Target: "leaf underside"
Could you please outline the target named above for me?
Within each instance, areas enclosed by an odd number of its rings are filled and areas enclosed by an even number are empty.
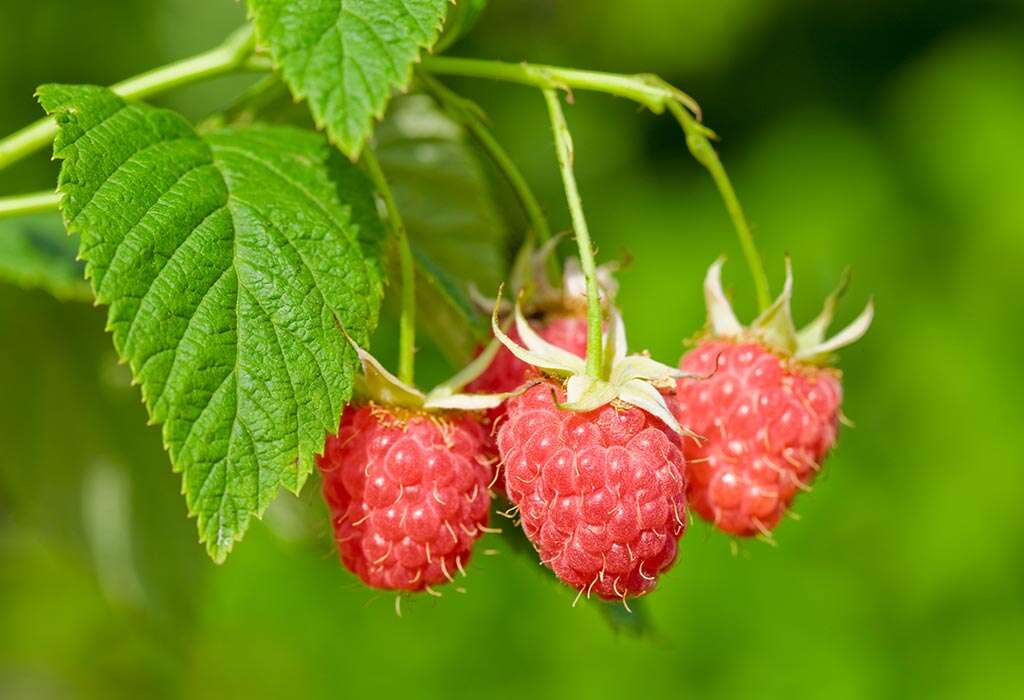
[[[373,119],[381,117],[393,89],[405,89],[411,78],[412,65],[418,58],[420,49],[432,47],[439,35],[450,0],[249,0],[250,11],[254,19],[261,44],[267,47],[295,97],[307,99],[315,121],[350,158],[356,158],[372,130]]]
[[[61,126],[53,151],[63,162],[59,182],[66,228],[81,234],[80,253],[97,300],[109,306],[108,327],[120,356],[130,365],[152,420],[162,424],[163,439],[175,469],[183,473],[183,492],[212,558],[221,562],[255,516],[260,515],[282,487],[298,492],[350,394],[357,360],[337,325],[363,344],[376,321],[382,289],[378,266],[367,259],[359,243],[382,235],[360,230],[349,212],[373,207],[369,188],[350,184],[345,188],[358,206],[346,206],[328,172],[329,146],[315,133],[284,127],[228,128],[201,136],[178,114],[124,101],[103,87],[47,85],[39,89],[40,102]],[[369,218],[359,217],[363,228],[374,226]]]

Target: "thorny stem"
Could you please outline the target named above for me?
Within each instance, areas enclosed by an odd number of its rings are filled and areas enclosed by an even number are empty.
[[[596,379],[603,379],[602,318],[597,277],[593,249],[573,170],[573,147],[572,140],[557,93],[553,88],[544,88],[543,93],[547,104],[555,140],[556,151],[580,256],[581,267],[586,280],[588,331],[587,337],[586,370],[588,375]]]
[[[399,379],[410,386],[414,383],[415,331],[415,274],[414,261],[405,226],[390,188],[376,156],[372,149],[368,147],[364,149],[362,158],[368,173],[378,192],[384,201],[399,257],[401,289],[401,308],[399,328]]]
[[[0,219],[10,217],[48,211],[56,211],[59,206],[60,198],[59,193],[48,191],[0,198]]]
[[[535,242],[542,245],[551,238],[550,227],[539,202],[519,168],[494,136],[486,124],[481,110],[476,104],[452,91],[430,75],[420,71],[417,76],[429,93],[435,97],[450,115],[466,127],[508,182],[520,203],[531,227],[527,236],[526,244],[530,246]],[[549,261],[549,273],[557,277],[557,265],[552,257]]]
[[[255,37],[251,26],[247,25],[233,33],[219,46],[209,51],[152,70],[127,79],[111,86],[111,90],[122,97],[140,99],[183,85],[240,70],[264,70],[261,64],[250,65],[248,60],[255,46]],[[5,167],[43,148],[54,139],[58,128],[55,120],[51,117],[45,117],[0,140],[0,169]]]
[[[681,126],[686,137],[687,146],[694,158],[709,171],[719,191],[737,233],[740,243],[754,282],[758,305],[762,312],[771,305],[771,296],[769,284],[762,259],[757,249],[750,226],[726,171],[710,141],[715,134],[695,120],[692,114],[677,103],[670,103],[668,107]]]

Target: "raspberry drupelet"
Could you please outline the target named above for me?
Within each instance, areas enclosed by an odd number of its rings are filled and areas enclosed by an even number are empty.
[[[476,419],[466,414],[427,414],[421,411],[390,408],[371,403],[344,409],[337,434],[329,437],[318,463],[323,479],[323,493],[330,509],[335,537],[343,564],[371,587],[396,590],[419,591],[451,581],[467,565],[473,545],[488,524],[490,467],[480,459],[480,449],[486,433]]]
[[[563,411],[554,401],[565,401],[565,393],[557,383],[543,382],[507,402],[507,418],[499,428],[498,445],[506,471],[506,487],[509,498],[517,508],[523,529],[544,563],[565,583],[585,594],[595,593],[605,599],[623,599],[648,593],[655,587],[658,577],[675,563],[679,539],[686,527],[684,459],[678,436],[656,417],[636,407],[609,404],[588,412]]]
[[[679,361],[683,372],[710,377],[699,382],[690,376],[676,379],[676,420],[705,439],[684,445],[689,468],[688,500],[693,510],[724,532],[740,536],[768,536],[791,505],[798,490],[808,490],[837,438],[842,394],[839,371],[829,367],[836,350],[855,342],[868,331],[874,314],[872,301],[852,323],[831,337],[826,337],[837,303],[849,280],[845,275],[837,290],[827,298],[819,316],[798,331],[793,322],[790,306],[793,280],[791,267],[787,259],[785,284],[781,295],[748,326],[740,324],[721,284],[721,258],[710,267],[703,283],[709,323],[697,346]]]
[[[743,536],[770,533],[791,504],[798,490],[807,490],[837,438],[841,389],[837,371],[786,361],[758,343],[706,340],[682,358],[681,368],[694,373],[715,375],[706,380],[680,379],[677,388],[677,418],[705,439],[701,441],[685,440],[683,445],[688,465],[688,503],[699,515],[727,533]]]

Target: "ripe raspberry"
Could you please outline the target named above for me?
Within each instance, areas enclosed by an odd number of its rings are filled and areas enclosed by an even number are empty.
[[[330,509],[335,536],[343,564],[371,587],[416,591],[451,580],[456,572],[463,571],[472,547],[487,522],[490,499],[488,491],[489,469],[477,459],[485,432],[471,416],[438,417],[411,410],[400,411],[373,404],[345,408],[337,434],[327,439],[323,456],[317,459],[323,478],[323,492]]]
[[[677,435],[650,413],[635,407],[618,408],[609,404],[583,414],[561,409],[553,402],[553,390],[563,402],[565,391],[546,381],[507,402],[507,419],[499,428],[498,445],[506,470],[506,486],[509,497],[519,511],[525,533],[539,553],[542,562],[571,587],[609,599],[643,595],[654,588],[658,575],[669,569],[676,559],[678,542],[686,527],[684,462]]]
[[[472,393],[502,393],[513,391],[522,385],[530,375],[537,374],[535,370],[512,354],[506,347],[502,346],[484,372],[466,387],[465,391]],[[571,315],[557,315],[539,323],[531,324],[541,337],[553,344],[571,352],[582,358],[586,355],[587,335],[587,322],[585,316]],[[485,416],[491,428],[488,432],[482,449],[492,463],[496,463],[497,448],[495,441],[495,430],[502,421],[506,411],[505,403],[486,411]],[[504,476],[499,469],[492,488],[499,494],[504,494]],[[515,342],[522,342],[514,328],[508,333]]]
[[[836,439],[841,391],[838,372],[783,359],[758,343],[708,339],[683,357],[679,367],[689,372],[714,375],[707,380],[680,379],[677,386],[677,418],[691,430],[705,437],[704,441],[684,440],[683,448],[688,464],[688,500],[697,513],[723,531],[743,536],[770,532],[790,505],[798,489],[807,489]]]
[[[680,360],[681,369],[700,375],[714,374],[708,379],[678,378],[676,420],[706,439],[698,445],[687,440],[684,449],[690,466],[688,496],[691,506],[720,529],[740,536],[769,535],[800,489],[807,489],[836,439],[842,393],[838,372],[824,367],[836,350],[857,340],[867,332],[873,317],[872,303],[848,326],[828,340],[825,336],[838,300],[848,281],[845,275],[838,289],[826,299],[822,312],[808,325],[797,331],[791,316],[792,272],[787,259],[785,286],[780,296],[748,327],[741,326],[721,286],[721,259],[711,266],[703,283],[708,312],[709,336]]]

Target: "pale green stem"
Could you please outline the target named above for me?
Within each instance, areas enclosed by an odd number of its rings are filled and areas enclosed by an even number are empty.
[[[415,313],[416,309],[414,260],[404,223],[399,211],[392,192],[377,158],[372,149],[368,147],[364,149],[362,158],[369,175],[385,204],[399,258],[401,289],[401,299],[399,351],[399,379],[410,386],[414,384],[415,334]]]
[[[155,69],[127,79],[111,86],[111,90],[123,97],[141,99],[183,85],[240,70],[265,70],[262,64],[250,65],[248,60],[255,46],[255,38],[251,26],[246,26],[233,33],[219,46],[209,51]],[[55,120],[51,117],[46,117],[0,140],[0,169],[5,167],[43,148],[54,139],[58,128]]]
[[[0,198],[0,219],[5,218],[42,212],[58,210],[61,196],[55,192],[45,191],[34,193]]]
[[[688,148],[695,159],[709,171],[719,191],[737,234],[754,283],[759,308],[764,312],[771,304],[771,296],[769,283],[762,259],[754,240],[752,230],[741,206],[732,184],[717,153],[710,142],[713,133],[697,121],[692,114],[677,103],[669,103],[669,108],[680,124],[685,134]]]
[[[581,267],[586,281],[588,326],[586,364],[587,375],[597,379],[603,379],[602,318],[598,283],[593,248],[573,170],[574,153],[572,140],[557,93],[554,89],[544,88],[543,93],[547,104],[555,140],[556,151],[580,256]]]
[[[644,105],[656,113],[661,113],[670,102],[679,102],[696,112],[700,110],[692,98],[655,76],[647,74],[632,75],[608,73],[525,63],[508,63],[496,61],[438,56],[425,56],[422,62],[423,68],[431,73],[501,80],[547,89],[577,89],[597,91],[630,99]]]
[[[755,245],[751,229],[725,170],[709,141],[713,133],[701,124],[699,107],[691,97],[656,76],[647,74],[629,75],[572,69],[553,66],[437,56],[423,58],[423,68],[434,73],[506,81],[548,89],[580,89],[591,90],[631,99],[657,113],[661,113],[667,108],[672,112],[683,127],[691,153],[710,173],[721,195],[737,233],[754,281],[759,306],[765,310],[771,303],[770,289],[762,260]]]

